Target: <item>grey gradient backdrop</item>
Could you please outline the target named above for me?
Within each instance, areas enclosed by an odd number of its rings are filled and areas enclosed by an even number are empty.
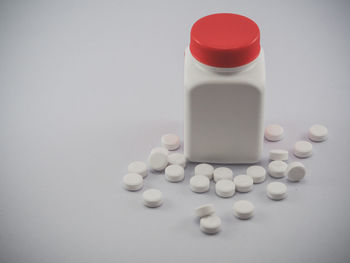
[[[350,1],[202,1],[21,1],[0,1],[0,258],[0,263],[125,262],[350,262],[350,240],[349,108],[350,91],[349,80]],[[237,194],[229,200],[215,197],[213,184],[208,194],[193,194],[187,186],[193,171],[193,164],[188,165],[185,182],[177,184],[167,183],[161,174],[149,174],[143,188],[158,187],[164,194],[164,205],[158,209],[146,209],[141,202],[141,192],[132,193],[122,190],[120,183],[130,161],[145,160],[151,148],[159,144],[162,133],[173,132],[183,137],[183,51],[189,40],[189,29],[196,19],[214,12],[233,12],[249,16],[260,25],[267,66],[266,123],[278,122],[285,127],[285,139],[276,143],[265,143],[262,164],[267,165],[267,151],[273,147],[291,149],[295,141],[304,138],[310,125],[321,122],[329,128],[331,138],[323,143],[314,143],[314,156],[304,161],[308,174],[304,181],[294,184],[288,183],[289,197],[280,203],[268,200],[265,195],[266,182],[256,186],[250,194]],[[207,202],[213,203],[222,221],[222,232],[215,236],[208,236],[200,232],[194,213],[194,207]],[[255,218],[241,222],[232,215],[233,202],[240,199],[252,200],[256,207]],[[231,166],[235,175],[244,172],[246,165]]]

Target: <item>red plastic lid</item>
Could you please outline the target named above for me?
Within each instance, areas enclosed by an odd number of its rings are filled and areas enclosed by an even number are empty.
[[[190,50],[193,56],[202,63],[210,66],[230,68],[244,65],[254,60],[260,54],[260,32],[256,23],[247,17],[235,14],[225,13],[218,14],[213,14],[200,19],[192,25],[191,33]]]

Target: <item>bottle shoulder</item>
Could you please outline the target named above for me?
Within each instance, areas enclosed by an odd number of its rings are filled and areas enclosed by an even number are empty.
[[[191,54],[190,50],[186,47],[185,53],[184,76],[184,80],[185,88],[190,89],[204,85],[207,86],[208,84],[223,85],[240,85],[251,86],[263,91],[265,84],[265,66],[264,53],[262,49],[258,57],[252,62],[248,64],[241,67],[233,68],[218,68],[212,67],[202,64],[195,59]]]

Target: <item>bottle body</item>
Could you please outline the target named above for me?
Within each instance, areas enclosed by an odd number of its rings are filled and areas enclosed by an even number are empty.
[[[185,98],[184,137],[184,153],[188,160],[195,162],[226,163],[254,163],[260,160],[263,142],[263,126],[265,82],[265,67],[264,54],[262,49],[257,57],[251,62],[242,66],[231,68],[212,67],[201,63],[192,56],[190,49],[186,47],[185,54],[184,76]]]

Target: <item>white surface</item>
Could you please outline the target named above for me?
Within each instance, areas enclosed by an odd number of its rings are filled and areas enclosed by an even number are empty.
[[[178,136],[174,134],[166,134],[161,137],[161,142],[163,146],[169,150],[175,150],[179,148],[180,144],[180,140]]]
[[[254,206],[250,201],[246,200],[238,200],[240,201],[236,201],[233,206],[235,216],[240,219],[248,219],[252,217],[254,213]]]
[[[215,169],[214,168],[213,177],[214,181],[217,182],[220,180],[224,179],[233,180],[233,173],[231,169],[226,167],[219,167]]]
[[[168,155],[168,160],[169,164],[176,164],[182,166],[184,168],[186,167],[186,163],[187,163],[185,156],[181,153],[172,153]]]
[[[134,173],[127,173],[123,178],[123,187],[127,190],[132,191],[136,191],[140,190],[143,186],[143,179],[141,175]]]
[[[222,263],[243,262],[267,262],[348,263],[350,256],[350,187],[349,165],[350,124],[347,120],[350,111],[349,64],[350,51],[349,16],[350,1],[232,1],[224,0],[195,2],[191,1],[60,1],[52,2],[36,0],[36,1],[0,1],[0,227],[0,262],[9,263],[78,263],[153,262],[162,263],[195,262],[210,263],[218,261],[218,254]],[[208,193],[196,194],[190,190],[188,184],[196,164],[188,163],[184,181],[176,184],[167,183],[162,174],[151,171],[144,180],[145,188],[158,188],[164,193],[164,204],[156,209],[148,209],[142,205],[142,192],[127,192],[120,185],[129,163],[134,160],[146,161],[152,147],[160,146],[160,137],[169,132],[177,134],[183,139],[183,51],[188,42],[190,26],[198,18],[211,12],[236,12],[249,16],[259,24],[266,58],[267,77],[265,113],[265,124],[280,123],[285,129],[285,138],[277,143],[264,142],[263,159],[258,164],[267,168],[269,149],[281,148],[292,152],[295,141],[307,139],[308,128],[315,123],[324,124],[329,130],[328,141],[313,143],[313,156],[302,160],[307,170],[305,178],[297,183],[290,183],[285,178],[278,180],[288,185],[288,198],[279,203],[266,198],[266,185],[276,180],[268,176],[262,184],[254,185],[253,191],[226,199],[217,197],[212,182]],[[195,207],[211,202],[222,221],[223,231],[214,236],[208,236],[199,231],[199,222],[193,215]],[[233,216],[232,204],[239,199],[249,199],[256,207],[252,220],[240,221]],[[236,174],[244,174],[248,165],[228,165]],[[290,162],[299,160],[291,153]]]
[[[266,178],[266,170],[264,167],[255,165],[253,166],[249,166],[246,171],[246,174],[252,178],[254,184],[262,183]]]
[[[210,181],[207,176],[201,175],[194,175],[190,180],[190,187],[193,192],[198,193],[203,193],[208,191],[209,189]]]
[[[310,142],[304,141],[299,141],[295,143],[294,148],[294,155],[300,158],[306,158],[311,156],[312,154],[312,144]]]
[[[131,173],[136,173],[142,176],[143,178],[147,176],[147,167],[146,163],[139,161],[134,161],[128,165],[128,172]]]
[[[317,124],[312,126],[311,126],[309,130],[309,139],[316,142],[321,142],[326,140],[328,135],[328,130],[325,126]]]
[[[214,167],[211,165],[206,163],[203,163],[196,165],[194,169],[195,175],[202,175],[207,176],[209,180],[212,180],[213,178]]]
[[[224,179],[220,179],[215,185],[215,190],[217,195],[224,198],[232,197],[234,195],[235,191],[235,185],[232,180]]]
[[[286,162],[277,160],[278,161],[273,161],[269,163],[268,168],[268,172],[271,177],[276,178],[281,178],[285,176],[285,172],[286,172],[288,166]]]
[[[169,165],[165,170],[165,177],[168,181],[173,182],[179,182],[183,180],[184,178],[184,170],[182,166],[178,165],[174,164],[176,165]]]
[[[283,127],[277,124],[269,124],[265,129],[265,130],[264,134],[266,139],[273,142],[282,140],[283,139],[283,135],[284,131]]]
[[[287,197],[287,188],[285,184],[280,182],[272,182],[267,185],[267,195],[270,199],[275,200],[281,200]]]
[[[211,215],[215,213],[215,210],[213,204],[204,204],[206,205],[202,205],[196,208],[195,211],[196,215],[201,218],[202,217]]]
[[[234,179],[233,181],[235,185],[236,190],[239,192],[245,193],[251,191],[253,188],[253,180],[250,176],[244,175],[237,175]]]
[[[162,194],[160,190],[156,189],[149,189],[145,191],[144,191],[142,195],[144,205],[151,208],[155,208],[161,206],[163,202]]]
[[[305,167],[302,163],[298,162],[293,162],[289,164],[287,169],[286,171],[286,175],[289,181],[296,182],[300,181],[301,180],[305,177],[306,173],[306,171]]]
[[[265,67],[264,52],[262,48],[257,58],[248,64],[233,68],[224,68],[212,67],[201,63],[192,56],[188,46],[185,51],[184,76],[184,95],[185,99],[184,128],[184,153],[187,159],[194,162],[225,163],[254,163],[260,159],[262,151],[263,140],[265,81]]]
[[[211,216],[202,217],[200,220],[200,229],[205,233],[210,234],[214,234],[218,233],[221,229],[221,219],[216,215],[209,215]]]
[[[269,151],[269,159],[272,160],[277,161],[275,160],[287,161],[288,159],[289,154],[288,151],[280,149],[273,149]]]

